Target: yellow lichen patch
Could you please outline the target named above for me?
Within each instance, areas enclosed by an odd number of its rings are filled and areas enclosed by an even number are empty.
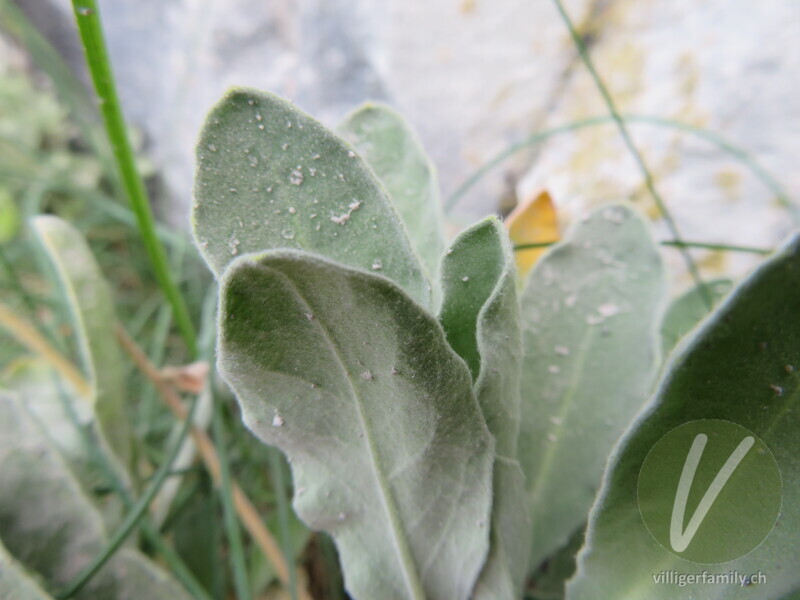
[[[701,271],[716,276],[725,272],[727,267],[728,257],[727,252],[714,250],[716,251],[710,251],[707,255],[696,262]]]
[[[556,242],[561,237],[557,213],[551,197],[547,191],[543,191],[534,197],[519,204],[515,210],[507,217],[506,222],[510,238],[515,246]],[[547,247],[517,250],[516,259],[519,277],[524,278],[542,254],[546,251]]]
[[[729,199],[734,200],[739,199],[740,195],[741,178],[741,174],[734,170],[730,169],[724,169],[718,171],[715,175],[715,179],[717,186],[721,188]]]

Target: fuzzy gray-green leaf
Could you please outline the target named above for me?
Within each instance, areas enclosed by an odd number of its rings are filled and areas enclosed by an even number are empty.
[[[44,592],[38,584],[10,554],[0,540],[0,597],[4,600],[52,600],[51,596]]]
[[[515,263],[512,248],[505,229],[497,218],[489,218],[463,232],[454,242],[442,261],[442,282],[444,297],[440,318],[452,347],[466,359],[476,377],[475,389],[484,418],[496,441],[496,457],[494,470],[491,551],[473,596],[475,600],[487,598],[520,598],[527,569],[530,546],[530,521],[525,500],[524,477],[516,457],[520,406],[519,390],[521,349]]]
[[[222,280],[220,316],[219,368],[238,396],[246,423],[263,441],[283,449],[290,461],[294,478],[294,508],[310,527],[330,532],[337,544],[348,590],[358,600],[464,600],[470,593],[488,553],[493,443],[480,412],[467,366],[449,347],[439,324],[390,280],[367,272],[355,270],[300,251],[287,249],[242,257],[230,265]]]
[[[350,142],[373,170],[386,187],[393,204],[404,222],[413,248],[421,259],[431,277],[437,276],[439,263],[445,248],[443,214],[435,170],[412,128],[403,117],[387,106],[367,102],[350,114],[338,128],[339,134]]]
[[[578,572],[567,588],[569,600],[612,598],[619,600],[670,600],[679,596],[698,600],[783,599],[800,587],[800,462],[800,237],[796,237],[740,284],[691,337],[683,343],[671,362],[654,398],[624,436],[611,456],[598,501],[591,511],[586,545],[578,558]],[[636,482],[647,453],[667,432],[680,425],[700,419],[716,419],[741,425],[762,439],[774,456],[783,480],[783,504],[777,524],[762,544],[743,557],[720,565],[698,565],[674,556],[652,538],[639,513]],[[666,570],[693,573],[705,570],[711,574],[737,572],[748,575],[762,570],[767,582],[753,586],[695,583],[679,589],[674,585],[655,585],[651,576]]]
[[[124,404],[125,381],[121,355],[114,331],[117,323],[112,293],[83,236],[71,225],[62,219],[52,216],[42,216],[32,219],[32,226],[56,271],[69,306],[77,336],[82,362],[93,392],[92,402],[101,434],[117,455],[123,465],[128,466],[131,454],[129,429]]]
[[[2,395],[0,399],[0,537],[10,553],[30,570],[39,574],[52,591],[62,588],[106,548],[107,537],[101,516],[85,496],[58,452],[16,398]],[[123,547],[76,597],[80,599],[113,598],[117,600],[189,600],[184,591],[158,567],[134,550]]]
[[[733,285],[729,279],[719,279],[703,283],[703,288],[695,287],[674,300],[667,310],[663,320],[661,329],[663,354],[667,356],[680,340],[712,310],[708,305],[708,299],[715,305],[729,292]]]
[[[613,205],[598,209],[579,222],[563,242],[552,248],[537,264],[530,275],[521,301],[523,341],[522,410],[519,456],[527,480],[528,498],[534,528],[532,567],[565,543],[573,531],[584,521],[595,495],[610,448],[647,398],[658,367],[660,343],[657,332],[666,289],[662,261],[646,222],[628,207]]]
[[[241,254],[279,248],[297,248],[325,256],[346,265],[380,273],[396,282],[425,307],[430,299],[429,284],[406,236],[403,226],[382,185],[369,167],[346,142],[289,103],[271,94],[252,90],[236,89],[228,93],[209,114],[198,144],[193,217],[195,237],[203,255],[218,278],[232,260]]]

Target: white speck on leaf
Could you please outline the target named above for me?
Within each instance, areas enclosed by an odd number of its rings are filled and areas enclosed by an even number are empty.
[[[375,259],[370,267],[374,270],[381,270],[383,266],[381,260],[377,259],[376,260]]]
[[[571,353],[570,352],[569,348],[565,346],[556,346],[555,349],[555,353],[558,355],[563,356],[567,356]]]
[[[291,184],[299,186],[303,183],[304,179],[303,173],[298,169],[294,169],[290,174],[289,180]]]
[[[374,377],[371,371],[368,370],[361,373],[361,378],[366,381],[371,381],[375,378]]]
[[[469,277],[467,276],[463,276],[461,279],[462,282],[467,282],[469,281]]]
[[[361,207],[361,202],[356,200],[355,200],[348,205],[348,211],[342,215],[336,216],[335,215],[330,217],[330,220],[335,223],[340,225],[344,225],[351,217],[353,213]]]
[[[560,368],[556,365],[549,365],[547,369],[549,373],[554,374],[556,374],[560,372]]]
[[[608,317],[616,315],[620,312],[620,308],[616,305],[612,303],[607,303],[598,307],[597,310],[600,315],[604,317]]]
[[[284,425],[285,421],[283,417],[276,413],[272,421],[272,425],[276,427],[280,427]]]

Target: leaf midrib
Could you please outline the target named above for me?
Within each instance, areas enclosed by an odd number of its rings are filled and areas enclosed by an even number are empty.
[[[399,555],[399,560],[408,592],[413,600],[426,600],[425,595],[408,542],[404,532],[395,500],[387,481],[371,431],[368,418],[363,409],[362,402],[346,364],[331,334],[318,317],[310,322],[318,328],[332,353],[344,379],[356,408],[366,444],[383,507],[389,521],[392,540]],[[286,283],[307,313],[314,314],[312,307],[292,278],[280,270],[266,266],[265,269],[274,273]]]
[[[561,408],[557,416],[561,419],[561,424],[557,426],[551,422],[547,429],[548,435],[555,429],[561,430],[565,428],[567,418],[574,404],[577,390],[585,372],[584,365],[586,360],[588,348],[594,336],[594,327],[590,326],[585,337],[581,341],[574,371],[577,375],[573,377],[570,385],[562,395]],[[540,469],[531,488],[530,495],[533,508],[538,504],[542,486],[548,477],[553,465],[556,452],[561,445],[563,436],[559,435],[555,441],[549,443],[540,462]]]

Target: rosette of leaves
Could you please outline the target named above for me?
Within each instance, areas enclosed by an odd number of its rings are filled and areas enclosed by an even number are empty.
[[[618,438],[630,439],[663,369],[662,330],[681,336],[708,312],[693,305],[675,310],[663,321],[667,296],[663,263],[646,221],[627,205],[606,205],[585,216],[518,282],[513,250],[504,226],[495,218],[484,219],[461,233],[449,246],[445,242],[435,174],[416,137],[397,112],[371,103],[353,112],[334,133],[286,101],[258,90],[234,89],[209,114],[198,143],[193,226],[198,247],[220,283],[218,368],[238,398],[245,423],[259,439],[284,451],[291,465],[294,485],[293,507],[307,526],[330,533],[338,548],[347,589],[354,599],[520,599],[526,593],[562,594],[591,509],[588,542],[600,540],[604,504],[593,504],[611,453],[604,493],[613,500]],[[570,592],[581,595],[581,575],[603,551],[582,550],[587,557]],[[617,597],[625,578],[608,568],[608,597]],[[689,336],[707,335],[702,327]]]

